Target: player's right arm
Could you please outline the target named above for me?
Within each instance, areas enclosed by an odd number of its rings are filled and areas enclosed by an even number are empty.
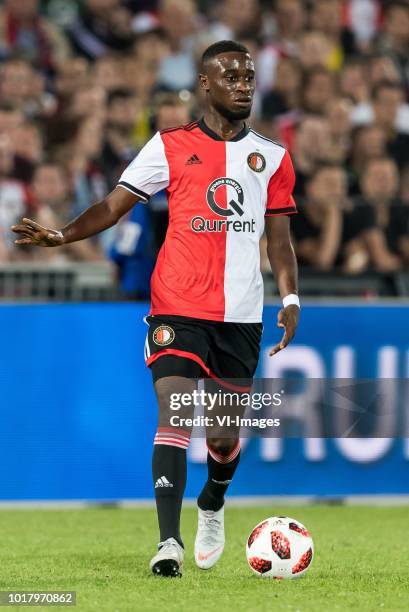
[[[13,226],[12,230],[20,236],[15,244],[51,247],[79,241],[94,235],[116,224],[118,220],[134,206],[137,201],[148,202],[150,196],[169,186],[169,168],[161,135],[157,132],[148,142],[121,175],[118,185],[107,197],[92,206],[60,230],[45,228],[32,220],[24,218],[21,224]]]
[[[21,245],[33,245],[47,247],[53,247],[78,241],[92,236],[115,225],[121,217],[131,209],[139,199],[135,194],[118,185],[107,197],[93,205],[75,219],[59,230],[43,227],[31,219],[24,218],[21,224],[12,226],[12,230],[20,236],[14,243]]]

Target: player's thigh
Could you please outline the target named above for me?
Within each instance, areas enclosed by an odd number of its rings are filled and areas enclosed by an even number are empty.
[[[155,392],[157,398],[158,408],[158,427],[181,427],[186,430],[191,430],[190,426],[186,425],[186,419],[191,419],[194,414],[194,391],[197,390],[197,380],[180,376],[167,376],[158,379],[154,384]]]
[[[247,388],[251,386],[252,380],[258,364],[263,326],[259,323],[220,323],[211,328],[208,359],[209,367],[214,376],[224,381],[236,388]]]

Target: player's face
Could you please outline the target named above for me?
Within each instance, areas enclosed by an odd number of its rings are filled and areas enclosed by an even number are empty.
[[[208,62],[205,75],[201,75],[202,86],[207,93],[209,102],[221,115],[230,120],[245,119],[250,115],[255,87],[255,74],[254,63],[249,54],[233,52],[228,52],[217,56]]]

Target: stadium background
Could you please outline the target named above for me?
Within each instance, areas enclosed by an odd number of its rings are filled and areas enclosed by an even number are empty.
[[[296,197],[301,213],[292,226],[299,260],[303,309],[299,332],[292,346],[270,361],[264,355],[277,338],[275,286],[262,253],[266,290],[265,329],[259,375],[274,376],[290,369],[309,377],[382,378],[409,377],[409,229],[409,3],[368,0],[302,2],[298,0],[151,1],[89,0],[82,2],[4,0],[0,10],[0,320],[1,445],[0,497],[3,501],[152,499],[150,476],[151,443],[155,429],[156,410],[149,374],[142,363],[150,272],[166,228],[164,194],[157,195],[148,207],[140,205],[117,228],[95,239],[60,249],[16,249],[9,227],[15,220],[28,215],[47,225],[59,226],[113,188],[120,173],[156,129],[182,123],[200,115],[201,101],[195,78],[197,58],[208,43],[230,37],[248,45],[258,64],[258,88],[252,124],[257,129],[289,146],[297,172]],[[409,494],[408,447],[406,440],[375,439],[363,442],[326,440],[318,452],[312,440],[253,441],[244,449],[242,465],[230,492],[235,496],[300,495],[310,498],[384,494]],[[196,496],[205,473],[203,449],[195,442],[191,448],[187,496]]]

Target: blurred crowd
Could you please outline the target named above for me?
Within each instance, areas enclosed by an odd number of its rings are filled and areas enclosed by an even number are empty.
[[[296,199],[300,213],[290,219],[295,247],[301,265],[324,271],[336,269],[352,274],[368,270],[391,272],[409,267],[409,1],[353,0],[85,0],[81,2],[57,0],[4,0],[0,7],[0,262],[44,260],[98,261],[115,260],[123,287],[129,295],[146,297],[154,259],[167,230],[166,194],[157,194],[147,206],[139,205],[119,225],[95,238],[58,249],[15,248],[9,226],[25,215],[46,226],[59,227],[110,191],[124,168],[156,130],[182,124],[200,116],[203,102],[197,84],[197,62],[204,49],[215,40],[234,39],[246,44],[257,63],[257,91],[251,122],[255,129],[289,148],[296,168]],[[267,268],[264,252],[261,265]]]

